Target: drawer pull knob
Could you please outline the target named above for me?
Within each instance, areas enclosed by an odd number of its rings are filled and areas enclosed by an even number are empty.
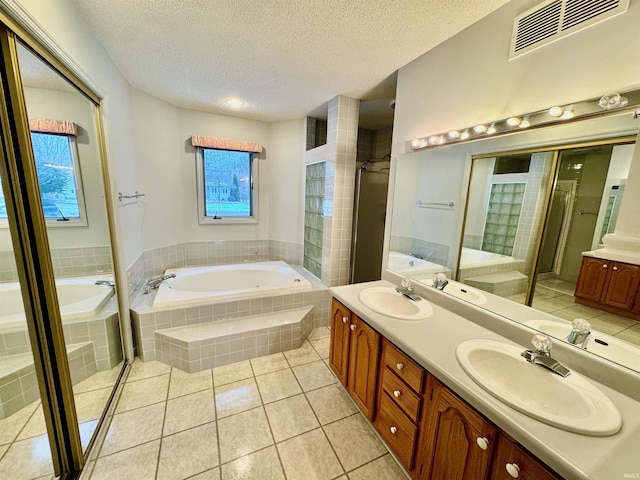
[[[401,394],[401,391],[397,390],[394,390],[393,395],[397,398],[399,398]]]
[[[478,437],[476,441],[479,447],[483,450],[487,450],[489,445],[489,441],[487,438],[483,437]]]
[[[397,427],[393,426],[392,427],[391,425],[390,430],[392,434],[396,434],[397,432]]]
[[[396,366],[396,367],[398,370],[402,370],[404,367],[405,366],[401,363],[397,363]]]
[[[350,320],[349,319],[347,316],[343,316],[342,318],[342,322],[345,323],[346,323]]]
[[[355,331],[356,327],[356,325],[355,324],[351,324],[350,327],[351,331]]]
[[[614,266],[612,269],[615,271],[619,270],[618,269],[618,267]]]
[[[603,264],[603,268],[607,268],[609,266],[607,264]]]
[[[513,478],[518,478],[519,476],[520,468],[517,464],[513,463],[507,463],[505,467],[508,474]]]

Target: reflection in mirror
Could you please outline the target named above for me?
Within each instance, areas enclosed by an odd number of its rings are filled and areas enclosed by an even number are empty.
[[[102,174],[102,163],[95,120],[96,106],[23,45],[19,44],[18,55],[31,131],[32,146],[38,173],[39,186],[47,228],[50,253],[52,260],[78,419],[83,448],[88,446],[120,373],[123,359],[110,239]],[[0,250],[10,249],[9,231],[5,228],[0,231]],[[18,281],[14,271],[2,272],[2,287]],[[30,435],[46,434],[43,420],[31,424]],[[12,323],[14,331],[26,330],[24,315]],[[38,406],[34,418],[42,418],[42,409]]]
[[[448,145],[398,156],[395,166],[394,198],[388,264],[388,269],[431,286],[435,271],[453,271],[444,292],[508,318],[566,341],[572,332],[572,320],[587,317],[591,330],[585,345],[587,351],[640,372],[640,325],[636,320],[613,314],[580,299],[578,304],[574,295],[581,262],[602,246],[603,235],[614,231],[623,195],[629,195],[627,180],[638,126],[630,114],[603,117],[459,145]],[[419,209],[417,200],[433,202],[455,202],[454,209]],[[530,287],[532,307],[526,306],[527,283],[531,278],[538,250],[540,254],[536,269],[536,280]],[[572,337],[577,349],[583,347],[580,334]],[[433,271],[423,271],[433,266],[410,254],[419,256],[436,265]],[[468,205],[468,214],[458,208],[465,199]],[[540,232],[548,208],[544,239]]]

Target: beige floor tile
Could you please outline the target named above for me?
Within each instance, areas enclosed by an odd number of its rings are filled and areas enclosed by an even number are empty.
[[[101,457],[161,438],[162,432],[163,419],[165,411],[165,403],[159,403],[145,407],[120,413],[113,416],[109,429],[103,443],[100,453]]]
[[[220,469],[221,468],[217,467],[215,468],[207,471],[191,477],[189,477],[189,480],[220,480]]]
[[[385,454],[387,450],[378,438],[370,425],[361,414],[357,414],[325,426],[324,427],[325,432],[338,457],[346,471],[350,471],[368,462]]]
[[[268,403],[292,396],[303,392],[302,391],[291,369],[285,369],[256,377],[257,384],[259,388],[263,403]]]
[[[8,449],[11,446],[8,444],[6,445],[4,445],[0,446],[0,460],[4,454]]]
[[[254,378],[250,378],[215,388],[215,402],[217,417],[222,418],[254,408],[262,405],[260,394]]]
[[[251,453],[273,444],[273,440],[264,410],[264,409],[261,407],[250,410],[225,418],[219,420],[218,424],[220,444],[220,451],[221,463],[226,463],[235,459]]]
[[[293,367],[292,369],[295,375],[304,391],[308,391],[323,387],[337,382],[337,379],[323,361],[318,361],[311,363],[305,364]]]
[[[116,413],[120,413],[129,410],[165,401],[167,396],[167,390],[169,382],[169,375],[164,375],[156,376],[140,380],[134,382],[126,383],[123,390],[117,406]]]
[[[176,368],[173,368],[171,374],[171,379],[169,387],[169,398],[176,398],[176,397],[204,390],[213,388],[212,374],[210,369],[195,373],[186,373]]]
[[[160,375],[168,374],[171,370],[170,366],[158,361],[152,361],[144,362],[136,357],[132,365],[127,378],[127,382],[130,382]]]
[[[311,341],[312,345],[320,357],[324,359],[329,357],[330,349],[330,337],[320,339]]]
[[[149,480],[155,478],[158,457],[160,444],[160,440],[156,440],[148,443],[107,456],[98,459],[91,476],[89,480],[113,480],[117,479],[136,480]]]
[[[326,338],[330,337],[330,329],[327,327],[320,327],[313,329],[307,338],[310,341],[314,341],[319,339]]]
[[[16,439],[21,440],[47,434],[46,433],[46,425],[43,412],[41,405],[39,405],[35,411],[26,424]]]
[[[277,448],[288,480],[326,480],[335,478],[344,472],[335,454],[321,429],[317,429],[278,444]]]
[[[222,480],[284,480],[285,478],[275,447],[272,446],[248,455],[239,458],[222,466]]]
[[[409,479],[391,456],[388,454],[349,473],[349,478],[352,480],[368,480],[372,479],[381,480],[407,480]]]
[[[250,362],[248,361],[239,362],[219,367],[213,369],[213,376],[214,386],[219,386],[235,382],[252,377],[253,377],[253,371]]]
[[[322,425],[347,417],[357,412],[357,408],[349,396],[339,384],[334,384],[315,390],[306,393],[308,400]]]
[[[163,437],[158,468],[157,480],[178,480],[207,471],[219,465],[216,424],[214,422],[197,427],[172,435]]]
[[[290,367],[286,359],[282,353],[277,353],[271,355],[255,358],[250,360],[254,373],[256,376],[284,369]]]
[[[620,316],[608,313],[602,314],[602,313],[598,317],[587,319],[592,325],[592,329],[598,330],[604,333],[612,335],[617,335],[626,329],[639,324],[635,320]]]
[[[79,431],[81,440],[81,444],[84,451],[86,449],[89,443],[95,432],[98,425],[98,419],[85,422],[79,423]]]
[[[588,320],[592,318],[597,316],[602,315],[602,311],[579,305],[559,310],[553,312],[553,315],[557,316],[564,319],[572,321],[577,318],[587,319]]]
[[[102,388],[104,389],[90,391],[88,392],[75,394],[74,398],[76,406],[76,412],[79,422],[85,422],[91,420],[99,419],[105,409],[113,389],[113,387]]]
[[[53,472],[50,447],[47,435],[43,435],[36,437],[16,442],[11,445],[0,462],[0,479],[23,480],[29,480],[47,475]]]
[[[624,330],[617,334],[616,335],[617,338],[621,339],[636,345],[640,345],[640,324],[637,324]]]
[[[320,358],[311,344],[306,340],[301,347],[297,349],[291,350],[284,352],[285,357],[291,366],[299,365],[316,361],[320,359]]]
[[[100,371],[75,385],[74,384],[73,390],[75,394],[106,388],[113,388],[122,368],[122,362],[110,370]]]
[[[37,401],[23,408],[6,418],[0,420],[0,445],[11,443],[17,436],[41,403]]]
[[[265,408],[273,434],[275,441],[278,442],[285,440],[294,436],[317,428],[319,424],[305,396],[301,394],[266,405]]]
[[[166,410],[163,435],[168,435],[213,421],[215,420],[214,396],[210,390],[203,390],[203,391],[179,397],[168,401]]]

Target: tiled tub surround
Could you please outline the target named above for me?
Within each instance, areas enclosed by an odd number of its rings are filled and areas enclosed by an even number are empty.
[[[202,324],[276,312],[281,312],[312,306],[313,328],[329,325],[330,301],[329,289],[298,265],[293,267],[312,283],[312,289],[301,293],[280,292],[268,296],[226,300],[213,303],[183,307],[156,309],[152,306],[156,291],[147,294],[139,293],[131,304],[131,314],[136,353],[143,361],[156,360],[156,348],[155,331]],[[228,363],[244,359],[244,345],[241,350],[238,344],[238,349],[234,351],[229,350],[230,359]],[[267,352],[283,350],[282,340],[274,337],[268,346]]]
[[[242,360],[247,360],[300,347],[311,331],[313,326],[312,307],[303,308],[195,325],[155,331],[156,359],[188,373],[193,373]]]
[[[303,246],[299,244],[273,240],[218,240],[207,242],[186,242],[144,251],[127,270],[127,275],[130,299],[133,300],[147,279],[154,275],[162,274],[166,269],[197,266],[208,266],[249,262],[282,260],[291,265],[302,265]]]
[[[402,253],[418,255],[427,261],[446,266],[450,265],[449,258],[449,246],[444,244],[423,240],[417,238],[402,236],[391,236],[390,246],[390,250],[398,251]]]

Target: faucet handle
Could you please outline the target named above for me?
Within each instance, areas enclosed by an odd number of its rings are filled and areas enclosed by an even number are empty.
[[[413,291],[414,285],[413,281],[412,281],[408,278],[403,278],[401,281],[401,286],[406,289],[410,291]]]
[[[549,336],[542,334],[535,334],[533,337],[531,342],[536,351],[541,354],[548,355],[550,354],[550,351],[553,344]]]
[[[579,319],[574,319],[572,323],[572,331],[581,334],[586,334],[590,332],[591,330],[591,325],[587,320],[577,318]]]

